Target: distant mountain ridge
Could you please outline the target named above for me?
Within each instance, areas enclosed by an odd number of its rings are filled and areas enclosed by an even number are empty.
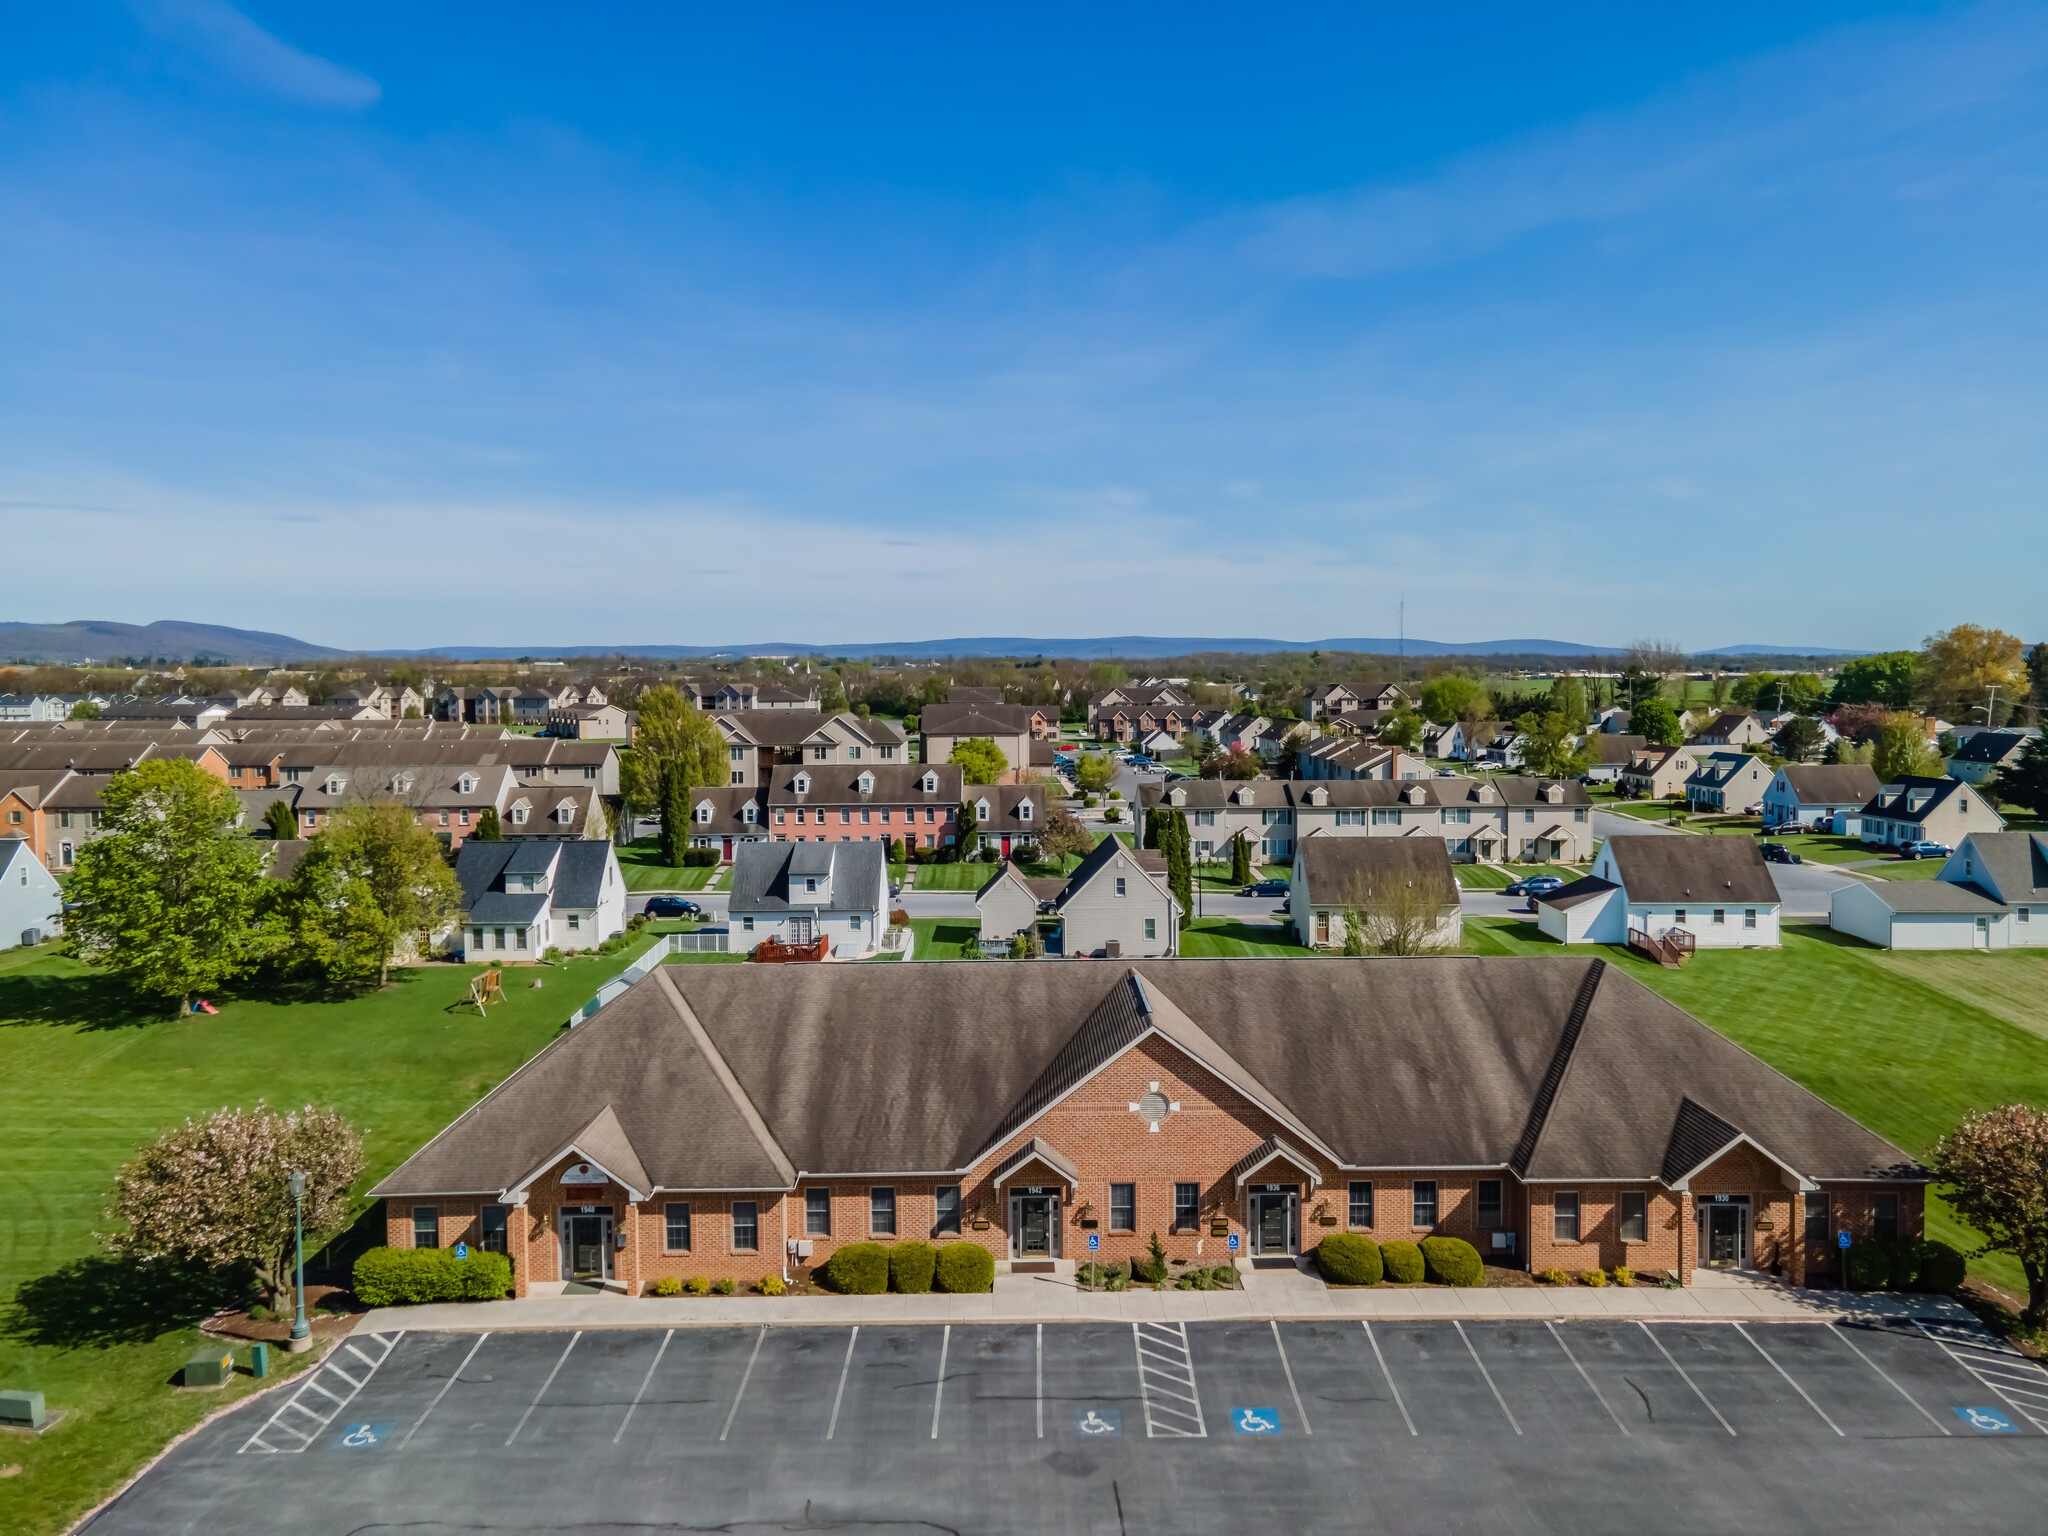
[[[0,660],[58,663],[104,662],[123,656],[205,657],[232,664],[333,660],[354,656],[373,658],[427,657],[485,660],[585,657],[625,654],[670,659],[810,655],[926,660],[947,657],[1043,656],[1080,660],[1155,660],[1202,654],[1250,654],[1317,651],[1410,656],[1482,656],[1615,658],[1625,653],[1622,648],[1536,638],[1451,643],[1419,637],[1357,637],[1294,641],[1265,638],[1164,637],[1135,635],[1083,638],[980,637],[851,644],[780,642],[740,645],[445,646],[355,651],[309,643],[286,635],[169,619],[139,626],[112,621],[88,620],[53,624],[0,622]],[[1850,649],[1779,647],[1748,644],[1694,652],[1696,656],[1848,657],[1869,653]]]

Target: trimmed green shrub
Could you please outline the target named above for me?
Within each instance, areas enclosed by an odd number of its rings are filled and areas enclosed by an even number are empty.
[[[995,1270],[995,1259],[986,1249],[972,1242],[960,1241],[945,1245],[938,1250],[935,1272],[936,1290],[947,1293],[982,1293],[992,1291]]]
[[[712,1284],[712,1293],[721,1296],[730,1296],[734,1294],[736,1289],[735,1282],[729,1277],[720,1279]]]
[[[653,1283],[652,1294],[657,1297],[671,1298],[680,1296],[684,1288],[680,1277],[668,1276]]]
[[[368,1306],[420,1304],[451,1301],[496,1299],[507,1294],[513,1286],[509,1257],[473,1248],[466,1258],[457,1259],[452,1249],[401,1249],[382,1247],[367,1250],[357,1259],[352,1272],[351,1288],[359,1301]]]
[[[1122,1263],[1103,1264],[1092,1260],[1077,1267],[1077,1282],[1082,1288],[1112,1292],[1120,1292],[1128,1290],[1130,1282],[1129,1272]]]
[[[681,867],[714,867],[720,862],[721,854],[720,849],[708,848],[688,848],[683,853]]]
[[[863,1242],[848,1245],[837,1250],[818,1273],[821,1280],[831,1290],[848,1295],[872,1295],[884,1293],[888,1288],[890,1266],[888,1249],[879,1243]]]
[[[1334,1233],[1324,1236],[1314,1249],[1314,1257],[1322,1277],[1329,1283],[1348,1285],[1369,1285],[1379,1283],[1384,1277],[1385,1269],[1379,1245],[1366,1235],[1350,1233]]]
[[[1448,1236],[1432,1236],[1422,1240],[1419,1246],[1424,1263],[1426,1278],[1433,1283],[1457,1287],[1476,1287],[1484,1284],[1484,1267],[1480,1254],[1468,1241]]]
[[[1891,1268],[1890,1257],[1880,1245],[1859,1242],[1845,1253],[1845,1275],[1848,1288],[1860,1291],[1880,1290],[1888,1287],[1891,1281]]]
[[[1166,1281],[1168,1269],[1167,1259],[1156,1229],[1151,1235],[1148,1254],[1142,1258],[1133,1258],[1130,1267],[1131,1278],[1135,1281],[1156,1285]]]
[[[704,1276],[694,1276],[686,1283],[686,1290],[693,1296],[701,1297],[710,1294],[710,1281]]]
[[[786,1285],[780,1275],[771,1273],[763,1277],[755,1287],[763,1296],[778,1297],[785,1293]]]
[[[1421,1248],[1413,1242],[1394,1240],[1380,1246],[1385,1279],[1393,1283],[1410,1284],[1422,1282],[1427,1271]]]
[[[928,1294],[932,1289],[938,1251],[923,1241],[907,1241],[895,1245],[887,1251],[890,1288],[902,1294]]]
[[[1943,1294],[1952,1292],[1963,1283],[1967,1268],[1966,1256],[1951,1245],[1938,1240],[1922,1240],[1918,1245],[1918,1269],[1914,1288],[1924,1293]]]
[[[1549,1285],[1561,1285],[1569,1283],[1570,1278],[1561,1268],[1551,1267],[1538,1272],[1537,1277],[1540,1282]]]

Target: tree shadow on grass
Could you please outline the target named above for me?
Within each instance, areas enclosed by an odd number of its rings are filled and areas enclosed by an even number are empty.
[[[0,1026],[39,1024],[79,1025],[89,1029],[122,1029],[156,1024],[175,1016],[176,1002],[136,992],[121,976],[108,974],[60,975],[0,975]]]
[[[96,1254],[72,1261],[56,1271],[23,1283],[0,1312],[0,1336],[22,1344],[66,1349],[147,1343],[171,1332],[189,1328],[246,1294],[247,1280],[240,1275],[189,1271],[114,1255]]]

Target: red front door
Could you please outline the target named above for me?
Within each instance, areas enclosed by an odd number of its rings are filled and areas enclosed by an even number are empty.
[[[1006,835],[1001,838],[1001,853],[1006,857],[1010,854],[1011,848],[1010,838]]]
[[[733,854],[733,846],[731,837],[725,837],[723,841],[722,858],[727,861],[731,861]]]

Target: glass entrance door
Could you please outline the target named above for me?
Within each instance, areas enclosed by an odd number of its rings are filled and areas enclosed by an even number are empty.
[[[1253,1191],[1250,1227],[1254,1255],[1287,1255],[1294,1252],[1297,1193],[1291,1189]]]
[[[1706,1256],[1709,1267],[1734,1269],[1742,1267],[1745,1231],[1745,1208],[1733,1202],[1719,1203],[1708,1205]]]
[[[1059,1198],[1056,1194],[1024,1192],[1012,1195],[1013,1257],[1025,1259],[1049,1259],[1058,1257],[1059,1215]]]
[[[566,1273],[568,1278],[585,1283],[602,1283],[609,1275],[609,1216],[572,1214],[565,1218]]]

